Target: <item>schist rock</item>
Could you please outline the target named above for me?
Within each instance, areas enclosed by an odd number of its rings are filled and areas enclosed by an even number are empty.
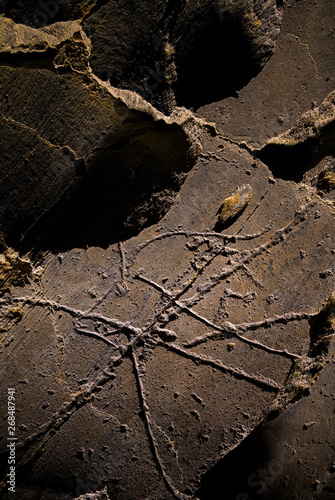
[[[331,0],[241,1],[216,0],[94,1],[51,0],[22,2],[1,0],[0,5],[0,115],[1,126],[0,231],[0,356],[2,369],[1,498],[35,500],[113,499],[120,500],[180,500],[329,499],[334,493],[333,361],[334,357],[335,216],[334,4]],[[8,463],[9,405],[15,415],[15,470]],[[8,473],[16,493],[8,491]]]

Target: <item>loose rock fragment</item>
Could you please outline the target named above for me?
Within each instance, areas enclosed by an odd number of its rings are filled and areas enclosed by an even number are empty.
[[[222,204],[219,210],[218,215],[218,220],[219,224],[223,225],[227,222],[232,220],[236,217],[245,209],[249,202],[251,198],[252,194],[252,187],[248,184],[238,188],[238,189],[233,195],[225,199]]]

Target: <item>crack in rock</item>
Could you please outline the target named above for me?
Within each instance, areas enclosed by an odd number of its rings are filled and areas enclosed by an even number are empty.
[[[297,181],[301,181],[305,172],[313,168],[324,158],[329,155],[334,156],[335,152],[334,140],[335,134],[335,92],[332,92],[320,105],[302,115],[301,117],[292,128],[280,135],[269,140],[265,146],[259,150],[254,150],[254,155],[259,158],[268,165],[275,177]]]

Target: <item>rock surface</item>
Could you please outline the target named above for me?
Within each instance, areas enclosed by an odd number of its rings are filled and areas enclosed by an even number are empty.
[[[3,416],[7,411],[7,388],[15,388],[16,421],[15,496],[8,490],[8,421],[3,418],[1,428],[2,498],[65,500],[96,498],[163,500],[174,499],[326,499],[334,496],[334,346],[335,216],[334,13],[334,4],[329,0],[245,1],[86,1],[6,2],[0,2],[1,140],[2,159],[0,222],[2,235],[0,313]]]

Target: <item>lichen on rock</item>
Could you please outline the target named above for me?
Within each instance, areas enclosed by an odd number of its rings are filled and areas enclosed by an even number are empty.
[[[11,248],[4,246],[1,254],[0,255],[0,288],[2,293],[10,291],[12,287],[18,286],[22,286],[27,283],[33,274],[33,265],[27,256],[21,257],[18,252],[17,252]]]

